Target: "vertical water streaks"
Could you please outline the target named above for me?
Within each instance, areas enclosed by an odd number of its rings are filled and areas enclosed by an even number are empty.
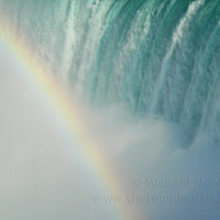
[[[202,130],[211,133],[217,141],[220,128],[219,98],[219,64],[218,60],[220,55],[219,30],[220,0],[167,0],[163,1],[151,0],[132,1],[84,0],[69,0],[61,1],[57,0],[43,1],[13,0],[9,2],[5,0],[0,0],[1,12],[9,19],[8,28],[18,27],[11,31],[20,37],[34,49],[36,58],[40,59],[53,70],[55,75],[60,79],[71,85],[87,102],[97,106],[110,105],[116,103],[123,103],[130,112],[143,116],[150,115],[162,116],[165,120],[176,122],[184,126],[193,134]]]

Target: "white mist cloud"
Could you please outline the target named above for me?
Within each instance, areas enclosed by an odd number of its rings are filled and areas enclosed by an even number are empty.
[[[104,195],[104,190],[100,188],[101,184],[89,161],[85,161],[75,143],[64,131],[60,124],[54,120],[54,116],[50,115],[50,106],[38,94],[32,87],[35,86],[24,77],[25,72],[3,45],[0,45],[0,104],[0,218],[14,220],[50,220],[70,219],[87,220],[118,220],[114,206],[114,202],[110,203],[103,202],[99,203],[94,202],[93,195]],[[161,119],[141,118],[132,116],[120,107],[104,109],[84,109],[82,113],[87,124],[91,135],[100,143],[101,150],[105,152],[119,174],[123,173],[126,178],[122,177],[128,195],[149,196],[161,196],[166,195],[174,198],[179,192],[183,196],[194,196],[198,195],[212,196],[220,194],[220,187],[194,187],[196,178],[213,181],[220,179],[220,163],[218,158],[219,150],[209,142],[208,137],[202,135],[189,145],[187,131],[175,124],[165,122]],[[157,203],[151,202],[139,202],[135,200],[127,205],[134,208],[139,206],[148,220],[188,219],[186,220],[203,219],[216,220],[219,215],[219,202],[172,202]],[[190,178],[190,187],[145,187],[146,180],[151,178],[161,181],[168,180],[184,181]],[[133,187],[133,180],[138,180],[140,185]]]
[[[21,66],[13,57],[4,45],[0,45],[0,74],[1,78],[0,85],[0,101],[1,105],[0,110],[0,213],[1,219],[19,220],[52,219],[89,219],[89,213],[84,211],[90,209],[91,204],[94,204],[91,194],[91,188],[98,189],[94,182],[88,163],[84,159],[75,143],[68,135],[63,127],[57,122],[52,114],[51,108],[44,98],[39,96],[38,88],[31,88],[35,87],[34,83],[29,81],[25,76],[27,74]]]
[[[175,123],[166,122],[161,119],[147,118],[141,118],[132,116],[120,107],[97,110],[91,113],[87,113],[89,124],[93,125],[92,134],[97,137],[109,156],[115,162],[120,174],[121,170],[127,177],[126,184],[129,190],[126,192],[130,197],[129,205],[134,207],[137,206],[141,207],[147,219],[167,220],[170,219],[216,219],[220,212],[218,208],[220,203],[220,164],[218,156],[220,152],[220,149],[214,145],[208,135],[204,134],[198,134],[196,138],[192,141],[190,132]],[[152,180],[162,184],[162,186],[146,186],[146,182]],[[166,197],[168,201],[156,202],[152,201],[153,196],[159,199]],[[138,186],[133,186],[133,181],[137,181]],[[167,180],[168,186],[163,187]],[[141,197],[144,201],[140,201]]]

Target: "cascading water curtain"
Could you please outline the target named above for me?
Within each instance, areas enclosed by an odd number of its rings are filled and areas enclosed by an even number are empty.
[[[220,0],[165,0],[161,1],[153,0],[126,0],[122,1],[112,0],[37,0],[0,0],[1,14],[8,19],[8,29],[27,43],[35,50],[35,54],[50,67],[58,78],[68,83],[91,104],[101,106],[116,103],[124,103],[131,112],[142,116],[153,115],[162,117],[166,120],[181,124],[194,136],[200,132],[207,132],[217,144],[220,140],[220,59]]]

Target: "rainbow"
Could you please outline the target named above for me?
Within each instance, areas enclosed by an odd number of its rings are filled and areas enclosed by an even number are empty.
[[[38,91],[43,94],[47,101],[52,107],[58,120],[64,128],[68,134],[70,134],[79,147],[85,159],[89,164],[104,186],[111,195],[125,195],[124,185],[122,183],[121,177],[117,176],[115,171],[113,170],[113,166],[109,163],[107,158],[104,153],[99,150],[97,141],[93,140],[93,137],[89,136],[86,125],[83,121],[82,115],[70,97],[65,90],[64,86],[55,79],[50,72],[45,70],[40,62],[32,60],[33,54],[30,48],[26,45],[17,37],[11,36],[6,29],[7,20],[4,18],[0,18],[0,38],[7,46],[17,59],[24,67],[27,71],[25,77],[33,83]],[[114,204],[115,213],[119,220],[140,220],[145,219],[137,208],[127,208],[125,204],[115,203]]]

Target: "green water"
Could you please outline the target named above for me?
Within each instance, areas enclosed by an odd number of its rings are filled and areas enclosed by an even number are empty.
[[[36,56],[44,61],[53,71],[58,78],[68,83],[92,105],[104,106],[116,103],[123,103],[130,112],[144,117],[151,115],[162,117],[166,120],[181,124],[194,135],[200,132],[209,133],[217,143],[220,138],[220,49],[220,0],[214,0],[207,1],[201,0],[166,0],[162,1],[154,0],[71,0],[46,0],[13,0],[9,1],[0,0],[1,11],[8,20],[8,28],[33,48]]]

